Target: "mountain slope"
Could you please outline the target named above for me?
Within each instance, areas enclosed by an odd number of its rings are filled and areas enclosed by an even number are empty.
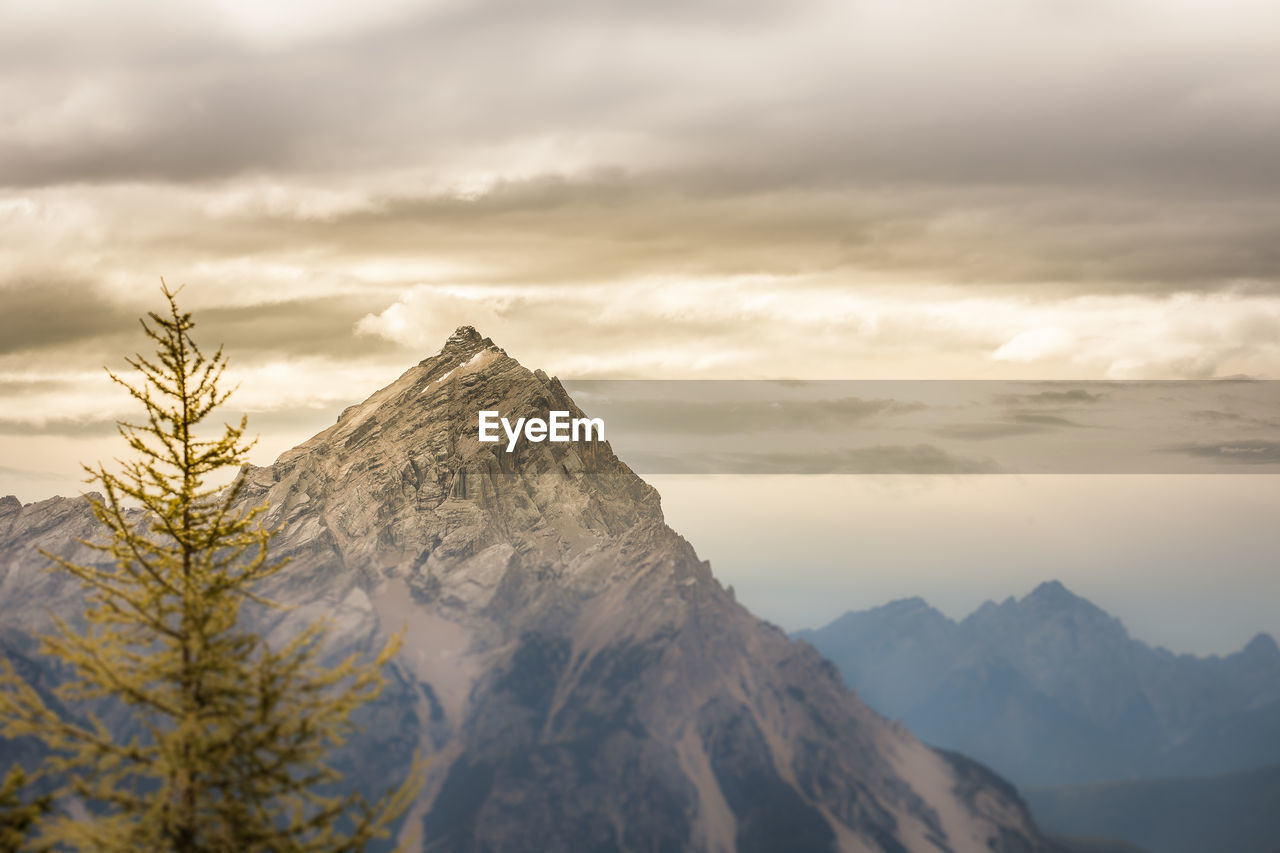
[[[452,336],[440,354],[421,363],[269,467],[247,469],[248,501],[270,500],[276,552],[293,561],[264,593],[293,609],[257,615],[263,631],[286,636],[303,620],[329,616],[334,650],[367,649],[404,624],[408,632],[391,687],[366,717],[367,733],[343,758],[352,779],[372,789],[394,776],[417,744],[434,756],[423,794],[406,822],[432,850],[1049,850],[1011,787],[968,760],[939,755],[856,700],[820,655],[750,615],[720,586],[689,544],[664,524],[658,494],[615,457],[608,444],[519,444],[514,454],[476,439],[476,413],[493,408],[512,418],[576,408],[558,381],[525,368],[465,326]],[[0,505],[0,623],[25,631],[45,625],[44,606],[74,619],[75,592],[42,571],[35,544],[70,553],[72,534],[87,534],[83,501],[60,499],[19,507]]]
[[[1101,834],[1126,839],[1155,853],[1200,853],[1211,850],[1223,853],[1275,853],[1280,837],[1280,764],[1245,772],[1217,777],[1104,783],[1092,785],[1031,789],[1025,792],[1036,816],[1048,830],[1076,834]]]
[[[975,756],[1023,785],[1048,785],[1142,776],[1215,774],[1280,760],[1280,653],[1271,637],[1259,634],[1243,651],[1224,657],[1197,658],[1150,647],[1130,637],[1120,622],[1056,582],[1044,583],[1023,599],[985,604],[958,624],[916,598],[845,615],[822,629],[798,633],[835,662],[849,684],[878,711],[902,720],[926,741]]]

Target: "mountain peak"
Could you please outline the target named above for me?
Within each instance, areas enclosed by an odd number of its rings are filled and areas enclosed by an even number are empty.
[[[508,569],[540,577],[555,568],[569,582],[568,564],[642,523],[655,527],[663,523],[659,494],[620,460],[603,437],[555,443],[520,439],[510,445],[478,441],[477,413],[491,409],[514,421],[561,410],[584,415],[561,384],[540,371],[531,371],[470,326],[461,326],[446,341],[442,349],[360,403],[347,408],[334,425],[279,457],[269,468],[252,470],[246,481],[272,508],[271,523],[314,515],[337,527],[343,539],[358,543],[365,584],[399,579],[424,595],[426,590],[483,608],[498,591],[498,581]],[[575,571],[571,576],[588,585],[604,582],[597,571]]]
[[[1030,593],[1026,597],[1024,601],[1037,603],[1050,606],[1060,607],[1074,604],[1083,600],[1070,591],[1059,581],[1055,579],[1040,584]]]
[[[485,339],[473,326],[467,325],[463,325],[456,328],[446,341],[446,347],[452,344],[481,344]]]
[[[468,358],[480,351],[490,348],[496,348],[492,340],[481,335],[473,326],[465,325],[458,327],[447,339],[437,358],[441,358],[451,361]]]
[[[1266,633],[1257,633],[1244,648],[1243,653],[1249,659],[1267,663],[1280,660],[1280,648],[1275,639]]]
[[[1040,584],[1022,599],[1012,604],[1009,610],[1021,615],[1017,618],[1039,620],[1064,618],[1077,623],[1091,625],[1098,630],[1105,628],[1117,640],[1128,641],[1128,634],[1122,623],[1088,599],[1075,594],[1058,580],[1050,580]]]
[[[1060,595],[1064,593],[1070,594],[1070,592],[1057,578],[1039,583],[1033,590],[1031,595]]]
[[[945,616],[930,605],[922,598],[918,596],[893,600],[882,606],[874,609],[887,616],[894,618],[904,618],[909,617],[918,619]]]
[[[1011,597],[999,604],[987,601],[960,623],[968,629],[1001,634],[1010,630],[1045,629],[1049,624],[1086,626],[1099,637],[1106,636],[1117,642],[1128,641],[1128,634],[1122,623],[1088,600],[1070,591],[1060,581],[1050,580],[1040,584],[1021,599]]]
[[[372,716],[340,758],[361,791],[380,790],[418,748],[433,756],[403,835],[419,837],[421,849],[805,849],[934,849],[1048,853],[1026,810],[1005,784],[940,756],[849,694],[829,663],[750,614],[720,586],[689,543],[664,524],[659,494],[621,461],[602,437],[557,443],[524,439],[508,447],[478,440],[478,411],[494,410],[516,419],[562,409],[583,415],[560,382],[520,364],[470,327],[460,327],[436,356],[419,363],[268,467],[244,469],[240,507],[265,505],[273,556],[291,560],[261,591],[284,608],[255,610],[253,631],[284,644],[314,615],[328,620],[325,655],[372,654],[392,630],[405,638]],[[20,581],[1,561],[0,614],[61,614],[69,622],[84,610],[76,592],[50,587],[36,545],[69,555],[96,522],[85,501],[64,501],[16,526],[0,523],[0,560],[21,553]]]

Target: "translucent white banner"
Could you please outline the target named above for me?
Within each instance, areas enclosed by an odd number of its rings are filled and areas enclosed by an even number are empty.
[[[1104,381],[736,381],[568,380],[562,383],[582,409],[607,424],[606,437],[620,457],[640,473],[845,474],[1280,473],[1280,382],[1239,379],[1195,381],[1108,382]]]

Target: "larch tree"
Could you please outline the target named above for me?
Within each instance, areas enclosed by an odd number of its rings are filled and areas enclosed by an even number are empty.
[[[418,760],[404,781],[371,802],[355,791],[343,791],[329,756],[354,731],[353,712],[376,697],[383,684],[382,669],[399,647],[398,634],[371,660],[354,654],[331,666],[324,663],[325,624],[318,621],[276,648],[245,626],[242,610],[250,602],[276,608],[254,591],[285,564],[269,555],[271,531],[262,526],[266,505],[243,509],[243,476],[220,488],[212,481],[218,474],[240,469],[253,442],[245,441],[246,419],[204,439],[195,430],[230,394],[219,389],[226,363],[221,349],[208,358],[191,338],[192,316],[179,310],[175,292],[164,286],[168,314],[151,313],[141,325],[157,352],[127,360],[141,378],[134,382],[110,373],[145,410],[146,421],[118,425],[133,457],[118,461],[116,474],[103,465],[87,469],[104,496],[90,498],[105,541],[85,543],[107,555],[101,564],[87,565],[46,553],[55,566],[81,580],[87,601],[82,628],[57,620],[55,631],[41,638],[44,652],[55,656],[72,675],[56,689],[64,706],[86,709],[111,705],[127,709],[132,731],[123,735],[88,710],[74,719],[54,713],[8,665],[0,675],[0,735],[38,738],[48,751],[41,773],[65,784],[58,801],[83,807],[56,809],[40,822],[40,841],[84,850],[261,851],[347,851],[386,835],[416,794],[422,773]]]
[[[0,853],[11,853],[30,848],[30,839],[37,822],[49,809],[52,798],[48,795],[25,798],[26,774],[20,766],[14,766],[0,783]]]

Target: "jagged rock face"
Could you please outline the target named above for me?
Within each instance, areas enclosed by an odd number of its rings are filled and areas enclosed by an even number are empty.
[[[514,452],[476,440],[476,412],[492,408],[513,419],[562,409],[581,414],[557,380],[526,369],[470,328],[462,328],[443,348],[270,467],[248,469],[249,501],[270,501],[276,553],[293,559],[266,594],[294,606],[263,624],[274,635],[323,613],[334,620],[334,648],[366,648],[403,625],[407,634],[391,688],[366,719],[367,733],[343,761],[352,778],[373,789],[386,783],[416,743],[432,755],[429,779],[404,831],[418,830],[430,850],[1048,850],[1011,788],[963,759],[941,756],[874,713],[844,689],[834,668],[810,648],[753,617],[722,588],[688,543],[663,524],[658,494],[617,459],[606,442],[519,444]],[[0,586],[0,614],[51,592],[30,582],[30,545],[41,535],[56,549],[55,514],[83,535],[77,500],[20,507],[0,503],[0,532],[9,518]]]
[[[48,610],[76,623],[80,607],[79,582],[65,572],[48,572],[49,562],[38,553],[43,549],[83,562],[93,563],[102,556],[79,541],[96,539],[100,527],[87,501],[83,499],[52,498],[24,506],[13,496],[0,498],[0,630],[14,630],[48,626]]]

